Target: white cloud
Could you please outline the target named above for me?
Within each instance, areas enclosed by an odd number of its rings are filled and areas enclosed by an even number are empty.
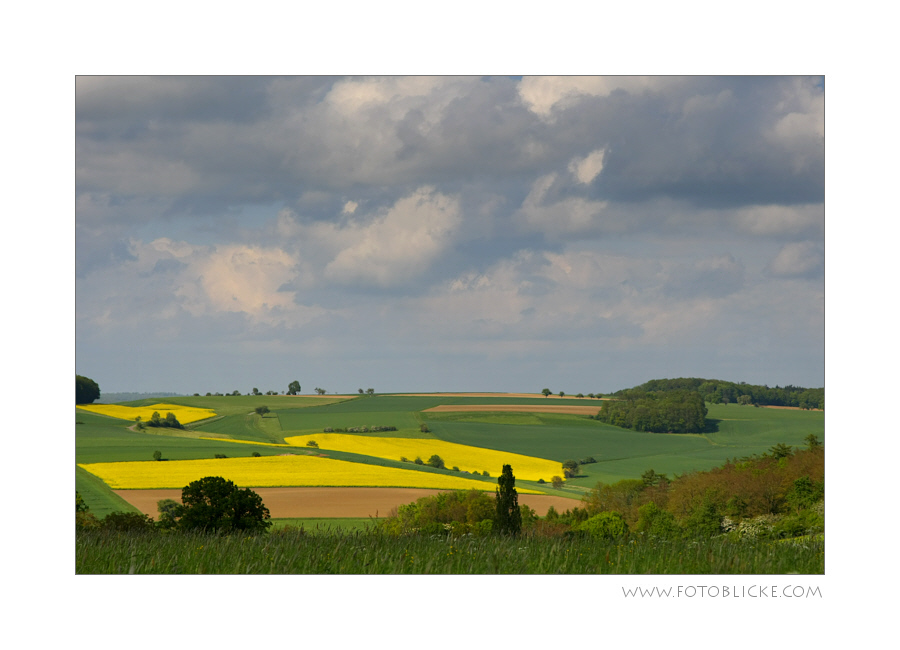
[[[608,206],[607,201],[593,201],[578,197],[571,197],[555,202],[546,202],[548,192],[557,180],[558,174],[552,173],[539,178],[533,183],[532,188],[515,217],[521,228],[527,232],[540,232],[552,237],[568,234],[585,232],[593,229],[598,224],[598,218]]]
[[[768,266],[768,270],[772,275],[780,277],[802,277],[820,273],[824,265],[824,254],[818,244],[810,241],[784,245]]]
[[[524,77],[519,84],[519,96],[529,109],[543,118],[549,118],[554,110],[572,105],[582,96],[607,96],[615,90],[620,89],[630,92],[636,92],[660,87],[670,82],[664,77],[616,76],[564,76],[562,77]]]
[[[355,283],[385,287],[409,283],[430,266],[452,240],[453,235],[461,220],[458,199],[436,192],[431,188],[425,187],[399,200],[388,210],[369,223],[357,223],[344,227],[330,225],[322,227],[319,232],[348,242],[324,268],[324,278],[344,284]]]
[[[589,184],[600,174],[603,168],[603,164],[606,151],[602,148],[592,152],[583,158],[576,158],[571,161],[568,168],[571,173],[583,184]]]

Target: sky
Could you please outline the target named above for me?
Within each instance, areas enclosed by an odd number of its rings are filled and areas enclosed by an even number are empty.
[[[281,392],[295,379],[307,394],[319,386],[329,393],[422,391],[610,392],[662,377],[699,377],[772,385],[825,386],[825,231],[824,78],[769,76],[555,77],[276,77],[77,77],[75,85],[75,372],[95,379],[103,392]]]

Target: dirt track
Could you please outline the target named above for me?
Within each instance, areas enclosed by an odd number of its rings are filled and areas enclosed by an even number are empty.
[[[602,408],[600,404],[586,406],[574,405],[557,405],[549,404],[547,405],[442,405],[427,409],[422,412],[520,412],[543,413],[587,414],[594,415]]]
[[[400,505],[413,502],[419,498],[436,494],[439,490],[408,488],[336,488],[291,487],[287,488],[253,488],[260,496],[274,518],[307,517],[386,517],[392,509]],[[157,490],[115,490],[115,493],[146,514],[156,518],[158,500],[169,498],[180,501],[181,491],[176,489],[161,489]],[[539,516],[544,516],[552,504],[560,513],[579,505],[579,500],[564,497],[519,494],[519,502],[533,508]]]

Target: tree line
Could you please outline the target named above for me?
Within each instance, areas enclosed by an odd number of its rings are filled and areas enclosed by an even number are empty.
[[[790,385],[770,387],[766,385],[754,385],[741,382],[737,383],[713,379],[694,378],[653,379],[632,389],[619,390],[613,397],[619,397],[631,391],[639,391],[659,393],[663,392],[688,390],[698,392],[706,402],[718,404],[741,403],[762,406],[788,406],[806,409],[824,409],[824,388],[807,388]]]

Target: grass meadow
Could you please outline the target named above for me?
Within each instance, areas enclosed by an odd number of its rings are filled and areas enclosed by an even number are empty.
[[[75,561],[77,574],[516,574],[789,574],[824,574],[824,541],[811,539],[780,543],[768,541],[729,541],[721,537],[667,542],[648,540],[622,542],[587,539],[417,536],[391,537],[367,530],[339,531],[332,528],[320,535],[289,527],[260,536],[190,534],[153,534],[88,531],[76,533]]]

